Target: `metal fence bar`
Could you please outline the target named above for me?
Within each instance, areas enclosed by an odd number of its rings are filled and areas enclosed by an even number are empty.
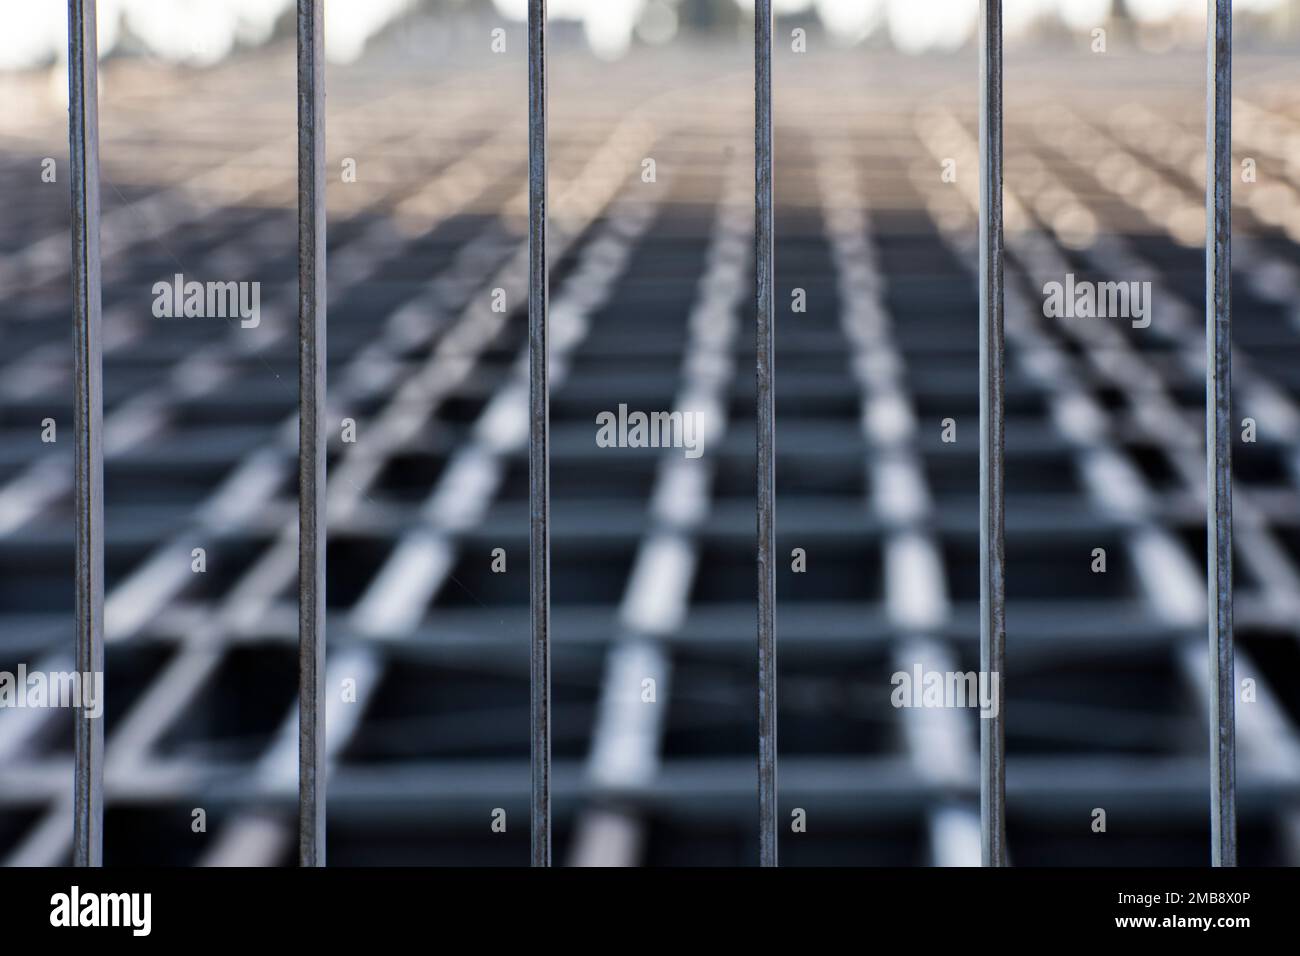
[[[530,678],[531,716],[531,865],[550,866],[552,849],[550,809],[551,740],[550,723],[551,698],[549,629],[550,623],[549,452],[548,311],[548,281],[546,251],[547,199],[546,141],[547,137],[545,40],[546,0],[530,0],[528,9],[529,139],[529,370],[530,418],[529,464],[530,494],[530,598],[531,632]]]
[[[74,317],[75,547],[75,653],[78,671],[84,678],[103,673],[104,553],[103,519],[102,376],[100,232],[97,79],[96,0],[69,0],[69,126],[72,208],[72,273]],[[80,866],[102,866],[103,770],[104,739],[102,719],[92,718],[86,708],[75,709],[74,830],[74,864]]]
[[[1004,435],[1003,227],[1003,188],[1002,0],[981,0],[979,32],[981,109],[979,125],[980,153],[980,305],[979,328],[980,423],[980,662],[982,673],[996,676],[1000,703],[995,716],[980,718],[981,857],[984,866],[1004,866],[1007,862],[1005,839],[1005,645]]]
[[[326,304],[325,107],[323,37],[323,0],[297,0],[298,187],[299,451],[299,861],[302,866],[326,865],[325,639],[326,444],[323,418],[326,384]]]
[[[1230,345],[1230,214],[1232,167],[1231,144],[1231,0],[1208,0],[1206,137],[1207,157],[1206,204],[1206,333],[1207,337],[1206,416],[1207,473],[1207,529],[1212,529],[1207,544],[1208,623],[1209,651],[1212,864],[1216,866],[1236,866],[1234,665],[1233,630]]]
[[[755,251],[757,330],[757,409],[756,436],[759,722],[758,778],[760,826],[760,866],[778,865],[777,780],[777,710],[775,616],[775,505],[774,458],[775,454],[773,372],[774,356],[772,130],[771,46],[772,38],[771,0],[757,0],[755,12]]]

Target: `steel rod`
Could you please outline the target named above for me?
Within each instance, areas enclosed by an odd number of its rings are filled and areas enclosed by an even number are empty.
[[[773,380],[774,350],[774,276],[772,152],[773,146],[771,64],[772,20],[770,0],[757,0],[755,12],[755,249],[757,336],[756,476],[757,498],[758,640],[759,723],[758,786],[761,867],[778,866],[777,775],[777,674],[775,626],[775,422]]]
[[[103,619],[104,603],[101,292],[96,0],[69,0],[69,123],[72,211],[72,247],[71,270],[73,286],[75,400],[74,404],[75,612],[76,625],[75,656],[81,680],[93,679],[104,671]],[[102,866],[103,778],[104,738],[102,718],[92,717],[86,708],[75,709],[74,774],[74,863],[79,866]]]
[[[326,865],[325,640],[326,445],[323,416],[326,386],[326,307],[325,106],[323,36],[323,0],[297,0],[298,177],[299,458],[299,861],[302,866]]]
[[[980,718],[981,859],[984,866],[1004,866],[1007,862],[1005,839],[1005,728],[1006,698],[1004,652],[1005,639],[1004,440],[1003,217],[1002,0],[981,0],[979,34],[980,78],[980,233],[979,237],[980,277],[979,354],[980,410],[980,667],[1001,696],[994,716]]]
[[[530,412],[529,469],[530,493],[530,598],[531,632],[530,675],[531,719],[531,865],[550,866],[552,851],[550,805],[551,742],[550,711],[551,698],[549,629],[550,625],[549,444],[548,317],[548,281],[546,251],[547,199],[547,166],[546,161],[547,109],[545,48],[546,0],[530,0],[528,11],[529,135],[529,380]]]
[[[1211,803],[1212,864],[1216,866],[1236,866],[1234,661],[1233,630],[1230,345],[1231,184],[1233,175],[1231,149],[1231,0],[1209,0],[1207,29],[1206,176],[1206,334],[1207,338],[1206,415],[1207,473],[1207,559],[1210,715]]]

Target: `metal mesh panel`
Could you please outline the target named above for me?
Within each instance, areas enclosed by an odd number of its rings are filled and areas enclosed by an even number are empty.
[[[108,710],[101,724],[58,710],[0,708],[0,860],[59,863],[112,863],[324,863],[387,863],[770,864],[798,864],[1203,863],[1250,863],[1295,862],[1296,744],[1297,440],[1292,184],[1238,209],[1236,390],[1228,407],[1227,316],[1228,39],[1211,31],[1210,168],[1201,165],[1205,116],[1160,88],[1140,93],[1120,66],[1086,97],[1062,80],[1003,97],[999,2],[982,4],[981,81],[945,62],[832,60],[833,72],[779,74],[771,111],[771,35],[757,30],[752,87],[744,51],[569,68],[552,80],[548,137],[540,3],[533,4],[528,63],[415,76],[376,60],[331,87],[328,158],[309,134],[299,143],[301,259],[294,252],[294,101],[282,51],[158,85],[123,67],[104,106],[103,218],[92,211],[94,116],[72,140],[73,210],[7,179],[0,257],[9,356],[0,394],[0,666],[94,670],[102,615]],[[258,322],[158,319],[142,291],[177,272],[262,282]],[[1073,321],[1043,308],[1049,285],[1073,275],[1149,282],[1154,322]],[[599,447],[591,423],[617,408],[704,410],[704,452]],[[998,672],[1004,711],[897,706],[895,677],[909,673]],[[1277,76],[1245,81],[1238,136],[1258,154],[1283,158],[1300,111]],[[6,164],[52,153],[66,129],[40,113],[4,120]],[[321,67],[301,59],[302,131],[319,132]],[[103,240],[102,344],[95,341],[94,250],[66,242],[69,228]],[[329,200],[328,355],[321,288],[309,298],[325,212]],[[37,440],[44,419],[71,422],[76,446]],[[336,177],[337,157],[360,156],[363,189]],[[1226,520],[1234,443],[1236,540]],[[1252,682],[1252,704],[1233,714],[1238,679]],[[1111,815],[1104,844],[1089,826],[1097,807]],[[76,362],[63,317],[77,304]],[[299,534],[323,513],[329,539]],[[305,41],[320,4],[301,3]],[[103,428],[93,419],[102,358]],[[1232,648],[1232,562],[1240,642]],[[1213,614],[1206,639],[1206,554]]]

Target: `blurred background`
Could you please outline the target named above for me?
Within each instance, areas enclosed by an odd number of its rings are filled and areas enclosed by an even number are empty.
[[[752,4],[739,0],[551,0],[552,466],[556,862],[578,865],[751,865],[757,860],[755,623]],[[529,771],[525,0],[327,0],[329,232],[329,863],[526,865]],[[1209,862],[1208,715],[1204,580],[1204,4],[1171,0],[1007,0],[1006,149],[1007,316],[1008,820],[1011,861],[1024,865],[1199,865]],[[978,865],[977,712],[892,706],[893,674],[978,668],[977,97],[976,0],[777,0],[775,5],[779,734],[783,864],[792,865]],[[288,865],[296,858],[296,202],[293,4],[287,0],[100,0],[107,586],[107,864]],[[1300,857],[1300,173],[1299,2],[1237,2],[1234,119],[1234,384],[1239,803],[1242,864],[1295,864]],[[2,0],[0,42],[0,670],[72,669],[72,410],[64,3]],[[0,862],[62,864],[72,856],[71,711],[0,708]],[[1151,324],[1044,316],[1044,287],[1065,278],[1150,283]],[[597,447],[595,416],[618,409],[699,412],[704,451]],[[154,317],[154,283],[186,280],[260,283],[260,320]]]

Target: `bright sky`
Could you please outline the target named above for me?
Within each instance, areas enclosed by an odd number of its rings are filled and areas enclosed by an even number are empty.
[[[281,13],[293,6],[294,0],[98,0],[101,54],[114,49],[124,24],[162,58],[199,64],[216,62],[237,45],[264,42]],[[855,42],[876,29],[884,29],[898,48],[910,52],[951,49],[962,44],[974,29],[978,0],[772,0],[777,14],[815,11],[830,32],[844,42]],[[580,21],[590,45],[600,55],[613,58],[623,54],[635,35],[650,43],[666,42],[676,34],[675,0],[548,0],[549,18]],[[0,69],[42,64],[66,51],[66,4],[59,0],[0,0]],[[347,62],[359,56],[367,39],[410,6],[410,0],[330,0],[325,4],[327,53],[335,62]],[[1011,35],[1039,15],[1055,10],[1070,27],[1083,30],[1099,23],[1109,10],[1111,0],[1007,0],[1004,13],[1006,31]],[[1203,18],[1206,0],[1128,0],[1130,10],[1139,20],[1156,21],[1179,15]],[[501,16],[518,21],[526,20],[527,0],[492,0]],[[1237,11],[1276,8],[1284,0],[1236,0]],[[755,0],[724,0],[752,12]]]
[[[99,47],[101,55],[111,51],[118,41],[124,24],[156,54],[165,59],[202,64],[217,62],[239,43],[255,45],[268,39],[278,16],[294,5],[294,0],[98,0]],[[31,66],[46,62],[53,56],[66,56],[67,6],[63,0],[0,0],[0,68]],[[359,56],[366,40],[410,5],[408,0],[331,0],[325,4],[327,54],[333,61],[346,62]]]

